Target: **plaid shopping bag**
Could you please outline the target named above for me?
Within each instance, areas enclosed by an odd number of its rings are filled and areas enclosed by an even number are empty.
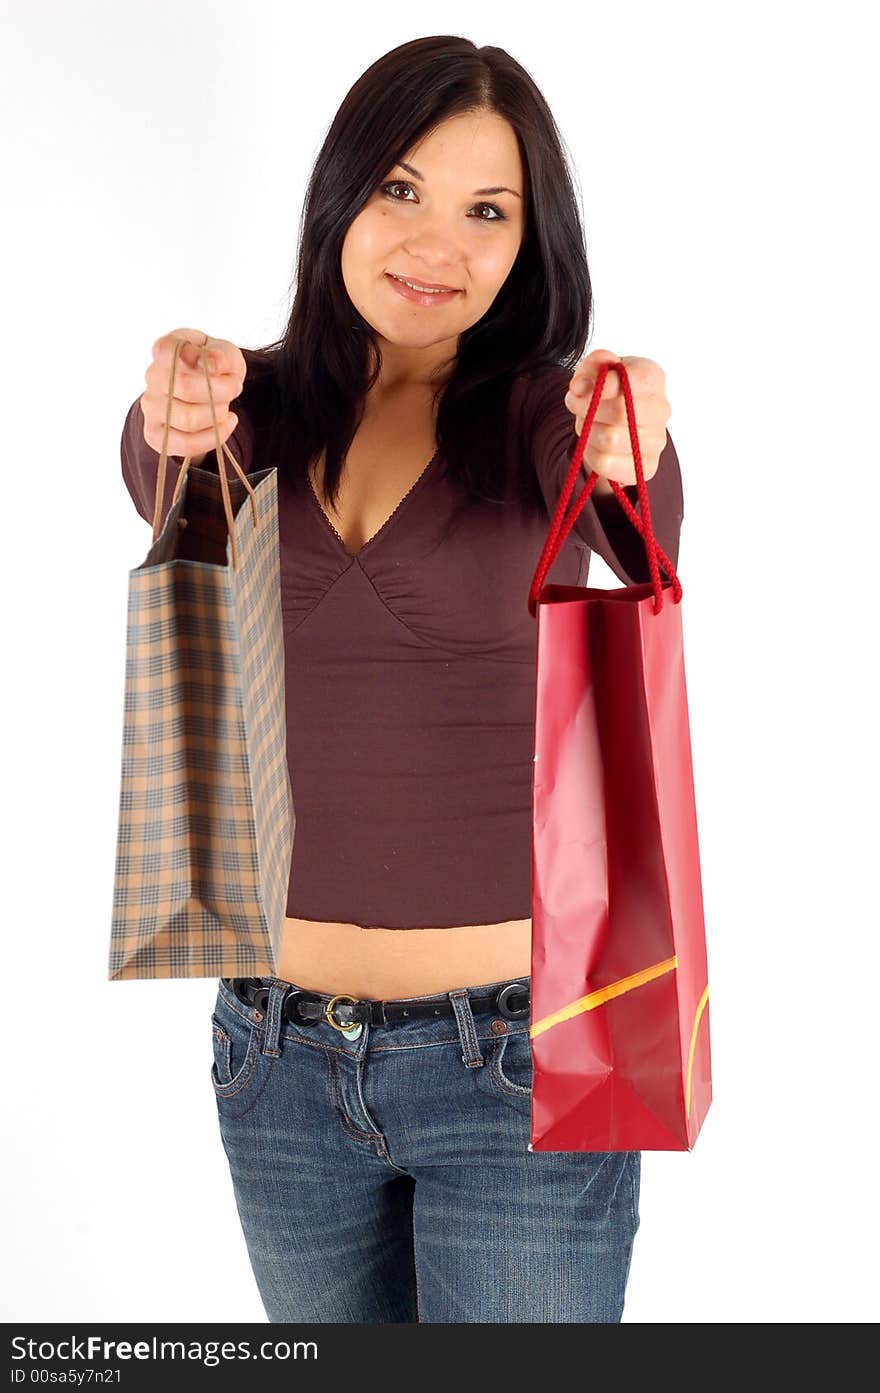
[[[165,434],[158,472],[152,544],[144,562],[129,573],[129,586],[121,781],[109,965],[109,979],[274,975],[285,916],[295,820],[287,763],[283,635],[280,603],[277,469],[265,469],[245,475],[216,430],[218,474],[183,463],[164,525],[158,530],[165,480],[170,407],[181,341],[175,346]],[[222,451],[238,475],[228,480]]]
[[[707,959],[681,621],[681,585],[653,533],[629,382],[623,363],[601,364],[585,422],[530,590],[529,609],[537,618],[535,754],[533,788],[533,923],[530,1030],[533,1070],[529,1150],[537,1151],[691,1150],[711,1102]],[[651,582],[613,590],[541,584],[596,480],[590,475],[567,521],[563,520],[609,366],[620,374],[637,476],[641,517],[615,482],[615,494],[645,542]],[[661,584],[658,562],[671,579]]]

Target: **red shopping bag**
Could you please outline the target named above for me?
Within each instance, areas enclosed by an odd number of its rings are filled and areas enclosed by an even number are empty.
[[[585,422],[529,593],[529,610],[537,619],[537,681],[533,799],[533,891],[530,1036],[533,1068],[529,1151],[691,1150],[711,1102],[707,961],[683,648],[680,582],[653,534],[629,380],[623,363],[601,364]],[[620,375],[636,469],[640,517],[617,482],[613,491],[645,542],[651,582],[613,590],[542,583],[598,476],[591,473],[568,518],[563,520],[609,367]],[[659,564],[670,579],[661,583]]]

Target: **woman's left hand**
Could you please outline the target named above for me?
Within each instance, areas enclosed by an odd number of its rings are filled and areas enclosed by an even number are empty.
[[[574,435],[580,436],[595,385],[598,366],[605,362],[621,362],[626,369],[630,385],[644,475],[646,482],[656,474],[666,441],[666,427],[672,411],[665,393],[665,373],[657,362],[641,357],[621,357],[607,350],[596,349],[580,362],[573,373],[565,399],[565,405],[574,416]],[[592,491],[596,495],[612,494],[611,479],[623,486],[636,484],[636,474],[620,377],[615,371],[608,371],[582,460],[582,468],[599,476]]]

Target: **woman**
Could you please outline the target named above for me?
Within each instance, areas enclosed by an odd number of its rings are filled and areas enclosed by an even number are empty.
[[[329,129],[307,190],[295,299],[284,337],[260,351],[184,328],[161,337],[122,436],[123,475],[140,514],[150,521],[175,340],[192,340],[181,353],[170,417],[166,510],[183,456],[216,470],[215,441],[200,348],[205,343],[220,431],[245,470],[277,466],[289,762],[297,825],[278,977],[220,980],[214,1012],[212,1080],[241,1223],[259,1290],[270,1322],[620,1322],[638,1214],[640,1153],[529,1153],[531,830],[535,624],[527,609],[528,591],[600,363],[617,357],[599,350],[575,367],[591,321],[591,290],[580,222],[553,117],[528,74],[503,50],[445,36],[417,39],[382,56],[351,89]],[[648,579],[641,540],[614,497],[609,480],[636,487],[622,397],[610,372],[583,465],[601,476],[547,579],[580,585],[595,549],[626,583]],[[627,359],[656,537],[675,564],[683,500],[661,368],[647,359]]]

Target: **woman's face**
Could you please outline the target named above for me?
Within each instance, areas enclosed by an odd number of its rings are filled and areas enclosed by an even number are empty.
[[[382,386],[426,383],[456,356],[459,335],[483,317],[504,283],[518,254],[525,227],[524,173],[514,130],[494,112],[478,111],[450,118],[405,155],[405,163],[394,166],[348,229],[342,248],[342,275],[352,303],[377,334],[383,358]],[[455,293],[429,296],[424,303],[403,295],[392,274],[426,285],[449,286]]]

